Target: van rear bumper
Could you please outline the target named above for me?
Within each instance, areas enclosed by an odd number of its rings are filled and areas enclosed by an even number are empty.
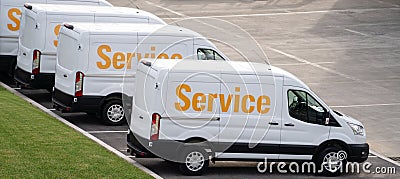
[[[65,93],[55,88],[52,94],[52,99],[55,109],[59,110],[63,112],[82,112],[95,113],[99,111],[101,102],[102,102],[103,98],[102,96],[86,96],[76,97]]]
[[[35,75],[34,75],[29,72],[27,72],[17,67],[16,71],[15,72],[14,79],[19,83],[26,87],[30,87],[38,89],[51,89],[54,85],[55,74],[51,73],[42,73]]]
[[[357,162],[361,163],[367,160],[368,159],[369,151],[369,146],[366,142],[365,144],[349,144],[349,150],[350,148],[349,154],[348,161],[353,162]]]
[[[151,141],[142,137],[135,135],[129,130],[128,134],[127,135],[127,141],[128,153],[134,155],[138,158],[163,158],[163,159],[176,162],[179,161],[179,152],[185,144],[183,142],[167,140],[163,140]]]

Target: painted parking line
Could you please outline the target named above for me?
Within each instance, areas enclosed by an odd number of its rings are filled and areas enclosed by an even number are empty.
[[[183,14],[170,9],[159,5],[157,4],[151,3],[153,2],[146,1],[147,4],[154,6],[159,8],[170,12],[179,16],[184,17],[189,17]]]
[[[369,35],[364,33],[349,29],[347,29],[347,28],[343,30],[356,34],[368,37]]]
[[[285,56],[297,61],[310,65],[315,67],[329,72],[340,76],[351,80],[358,81],[363,81],[361,80],[346,74],[342,73],[339,72],[329,68],[321,66],[320,64],[314,63],[302,58],[296,56],[282,51],[271,47],[265,47],[268,48],[270,50],[278,53]]]
[[[87,131],[88,133],[93,134],[109,133],[127,133],[127,130],[123,131]]]
[[[400,103],[384,103],[380,104],[364,104],[348,105],[336,106],[332,106],[330,107],[337,108],[344,108],[359,107],[368,107],[383,106],[395,106],[400,105]]]
[[[309,65],[306,63],[286,63],[282,64],[272,64],[270,65],[279,66],[288,66],[303,65]],[[332,64],[336,62],[334,62],[317,62],[314,64]]]
[[[381,10],[385,11],[390,10],[400,10],[400,8],[398,7],[395,7],[391,8],[379,8],[359,9],[339,9],[335,10],[335,9],[331,10],[327,10],[307,11],[287,12],[270,13],[266,13],[246,14],[242,14],[228,15],[224,15],[204,16],[200,16],[190,17],[193,18],[225,18],[244,17],[249,17],[268,16],[273,16],[292,15],[311,14],[330,13],[350,12],[363,13],[373,11],[377,11]],[[163,9],[168,10],[169,12],[168,8],[163,7]],[[173,19],[181,19],[179,18],[170,18]]]

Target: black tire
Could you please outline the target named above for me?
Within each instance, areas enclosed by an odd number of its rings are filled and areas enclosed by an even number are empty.
[[[179,164],[179,168],[182,174],[192,176],[198,176],[203,174],[207,169],[209,165],[209,156],[208,154],[202,147],[198,146],[188,146],[183,149],[181,160],[183,161]],[[198,162],[194,162],[190,163],[190,160],[195,160]]]
[[[347,157],[347,152],[344,150],[339,146],[335,145],[332,145],[327,147],[317,154],[315,161],[318,171],[317,175],[330,176],[337,176],[346,171]],[[331,163],[327,161],[335,162]]]
[[[101,111],[101,118],[106,125],[111,125],[113,126],[125,124],[126,120],[124,113],[124,108],[123,108],[121,100],[115,99],[114,99],[107,101],[103,106],[103,107]]]

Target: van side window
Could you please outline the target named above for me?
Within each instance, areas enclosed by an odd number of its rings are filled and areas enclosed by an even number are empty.
[[[326,110],[313,97],[307,93],[303,91],[295,90],[289,90],[288,93],[288,103],[289,115],[294,118],[308,123],[319,124],[323,125],[324,124],[324,120],[327,114]]]
[[[197,51],[198,60],[224,60],[216,51],[209,49],[203,49],[199,48]]]

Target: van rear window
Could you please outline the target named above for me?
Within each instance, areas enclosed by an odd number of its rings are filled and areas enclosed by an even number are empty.
[[[59,42],[57,54],[58,56],[58,64],[63,67],[70,70],[73,70],[79,62],[78,63],[79,60],[77,52],[78,52],[78,44],[77,40],[69,36],[64,34],[60,34],[59,37]]]

